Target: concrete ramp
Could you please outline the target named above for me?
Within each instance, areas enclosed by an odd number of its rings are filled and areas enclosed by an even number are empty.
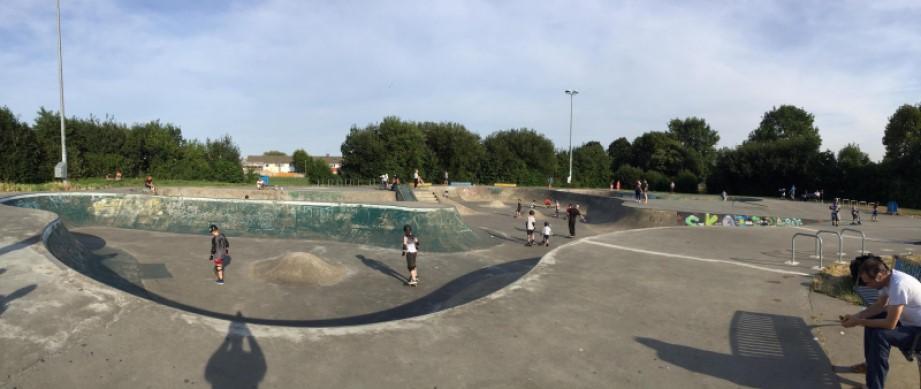
[[[422,240],[426,251],[443,252],[464,251],[486,247],[495,244],[481,238],[462,221],[456,209],[449,207],[408,207],[389,205],[194,198],[94,193],[40,193],[13,197],[2,200],[8,205],[46,210],[56,213],[69,225],[80,226],[92,225],[189,234],[207,234],[209,224],[218,224],[228,235],[298,239],[321,239],[394,248],[399,248],[403,225],[411,225]]]

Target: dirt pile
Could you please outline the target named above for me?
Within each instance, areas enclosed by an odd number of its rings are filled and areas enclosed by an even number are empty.
[[[346,276],[346,270],[342,265],[332,264],[313,254],[302,252],[289,252],[279,257],[255,263],[252,268],[255,277],[269,282],[287,284],[313,285],[328,286],[338,283]]]

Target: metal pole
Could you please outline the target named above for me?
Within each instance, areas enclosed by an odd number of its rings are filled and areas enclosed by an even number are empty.
[[[62,32],[61,23],[60,0],[56,0],[57,12],[58,52],[58,74],[59,82],[60,104],[60,118],[61,140],[62,181],[67,182],[67,164],[65,118],[64,95],[63,70],[62,49]]]
[[[573,113],[573,99],[574,95],[578,94],[579,92],[575,90],[567,90],[564,92],[570,96],[570,108],[569,149],[569,173],[567,177],[567,184],[571,184],[572,178],[572,167],[573,163],[572,144]]]

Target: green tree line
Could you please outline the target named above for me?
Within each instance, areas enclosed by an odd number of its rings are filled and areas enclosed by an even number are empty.
[[[151,175],[161,179],[176,179],[242,182],[244,178],[239,149],[228,135],[204,141],[183,138],[180,127],[155,121],[127,125],[106,117],[105,121],[94,117],[84,118],[66,118],[66,133],[68,177],[76,178],[114,176],[120,170],[124,177],[139,177]],[[60,118],[57,113],[40,108],[33,125],[22,122],[6,107],[0,106],[0,181],[27,183],[39,183],[53,180],[53,167],[61,160]]]

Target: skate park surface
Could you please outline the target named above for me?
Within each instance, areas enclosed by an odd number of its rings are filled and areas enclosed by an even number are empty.
[[[605,191],[553,192],[542,189],[436,188],[442,204],[395,202],[383,191],[295,189],[243,203],[213,199],[241,199],[247,193],[195,188],[159,197],[127,193],[10,195],[0,209],[0,311],[0,387],[319,387],[439,388],[652,387],[854,387],[864,379],[840,368],[862,361],[862,329],[843,329],[834,322],[839,314],[855,312],[859,307],[808,290],[814,264],[811,242],[797,243],[798,266],[787,265],[792,234],[830,228],[826,204],[757,199],[722,202],[714,197],[661,196],[639,205]],[[512,218],[518,198],[526,205],[549,198],[582,205],[588,222],[579,222],[575,239],[566,238],[566,221],[554,217],[552,208],[536,207],[539,227],[547,220],[555,230],[550,247],[524,247],[524,218]],[[854,226],[867,234],[866,249],[882,255],[917,251],[921,224],[916,218],[882,215],[879,222]],[[224,286],[214,284],[207,257],[211,245],[205,230],[211,221],[228,225],[232,256]],[[400,253],[398,229],[406,222],[420,226],[420,287],[405,287],[406,268]],[[684,215],[695,213],[800,219],[802,223],[768,226],[687,226]],[[893,352],[889,387],[917,386],[917,368]],[[313,225],[299,216],[323,219],[314,206],[349,216]],[[847,258],[855,256],[860,242],[851,235],[843,243]],[[835,260],[836,244],[826,238],[823,255],[826,263]],[[336,232],[337,224],[349,224],[350,233]],[[434,251],[426,251],[427,240],[435,244]],[[249,221],[241,215],[263,215]]]

